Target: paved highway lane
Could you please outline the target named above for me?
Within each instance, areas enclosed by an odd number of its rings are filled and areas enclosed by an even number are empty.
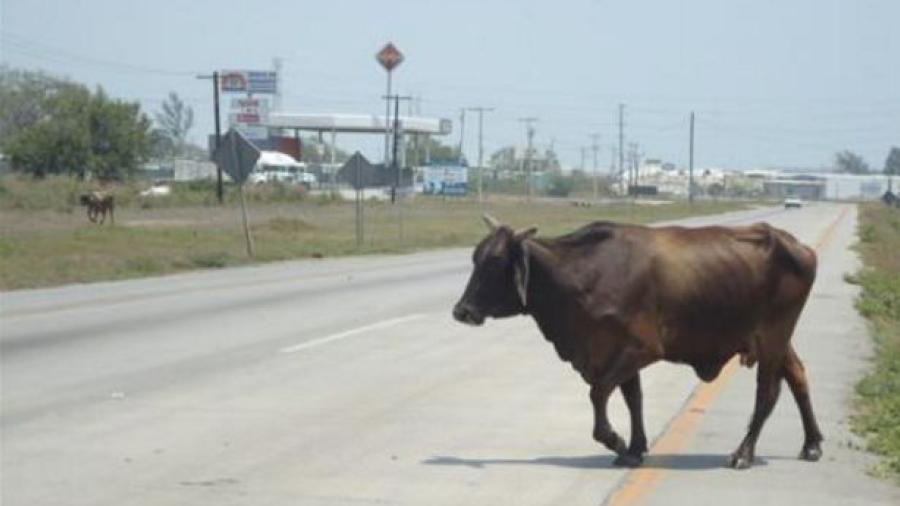
[[[4,505],[326,504],[599,504],[629,487],[636,474],[611,466],[612,456],[590,438],[592,420],[587,388],[525,317],[493,322],[475,329],[453,323],[448,315],[470,272],[469,248],[407,255],[296,262],[142,280],[10,293],[0,295],[0,437],[0,498]],[[796,463],[773,458],[752,471],[740,473],[717,469],[740,439],[752,402],[752,386],[734,377],[683,449],[706,456],[693,480],[715,475],[753,487],[781,466],[794,472]],[[825,453],[840,459],[796,468],[814,479],[835,469],[864,481],[861,458],[830,439],[832,421],[847,415],[843,402],[862,359],[857,351],[853,367],[832,369],[847,347],[843,332],[831,332],[821,354],[805,357],[820,418],[827,412]],[[660,437],[699,384],[689,368],[662,364],[649,367],[643,378],[648,435]],[[683,221],[690,224],[748,222],[763,219],[792,231],[809,244],[816,242],[849,207],[822,204],[795,211],[767,209]],[[761,439],[759,454],[795,455],[802,436],[790,397],[785,395]],[[809,311],[823,328],[852,318],[851,298],[836,273],[816,285],[828,296],[814,297]],[[640,502],[679,486],[680,472],[698,457],[678,457],[653,465],[658,471]],[[822,268],[839,274],[853,260],[846,248],[854,215],[844,214],[839,237],[831,241]],[[625,406],[617,396],[611,406],[614,424],[627,433]],[[816,326],[802,322],[798,338],[802,354]],[[789,444],[779,447],[776,425],[785,417]],[[848,328],[860,346],[865,340],[857,323]],[[889,490],[865,487],[882,499]]]

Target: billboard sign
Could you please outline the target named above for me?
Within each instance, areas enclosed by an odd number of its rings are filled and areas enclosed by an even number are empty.
[[[468,167],[457,165],[441,165],[439,166],[428,166],[424,168],[423,192],[428,195],[444,195],[461,196],[466,195],[468,188]]]
[[[268,112],[269,108],[269,103],[267,99],[262,99],[254,97],[250,97],[248,98],[236,98],[231,100],[231,109],[235,110],[250,111],[263,111]]]
[[[221,92],[233,92],[267,94],[275,94],[277,89],[277,73],[272,71],[221,70],[220,83]]]

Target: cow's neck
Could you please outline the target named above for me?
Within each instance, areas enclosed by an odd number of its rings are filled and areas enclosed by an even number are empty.
[[[556,321],[561,302],[567,290],[565,280],[561,278],[562,271],[559,267],[561,260],[559,253],[552,245],[541,241],[528,241],[530,279],[527,288],[527,303],[526,312],[535,318],[544,330],[548,321]]]
[[[526,313],[532,316],[546,339],[553,343],[560,358],[565,361],[571,362],[579,371],[584,364],[579,362],[579,357],[584,357],[580,336],[574,334],[571,326],[574,322],[573,317],[578,318],[571,311],[577,311],[577,304],[566,304],[565,301],[572,302],[572,284],[565,279],[565,271],[559,267],[564,260],[554,245],[540,241],[528,241],[530,277],[528,286]]]

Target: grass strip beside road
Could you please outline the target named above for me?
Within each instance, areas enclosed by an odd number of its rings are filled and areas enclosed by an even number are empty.
[[[854,429],[866,437],[868,449],[885,457],[875,469],[875,474],[900,482],[900,209],[873,203],[860,206],[859,240],[858,247],[864,262],[864,269],[851,280],[859,283],[863,289],[857,304],[858,309],[869,321],[876,348],[873,369],[857,385],[857,414],[854,418]]]
[[[528,204],[517,200],[497,198],[481,207],[474,201],[419,197],[398,207],[382,202],[365,203],[365,241],[359,248],[355,242],[353,202],[307,199],[284,202],[256,202],[249,207],[258,255],[253,260],[246,256],[237,205],[148,208],[130,205],[116,210],[116,225],[100,227],[87,222],[82,208],[55,209],[6,209],[0,216],[0,290],[9,290],[151,276],[197,269],[218,268],[259,262],[378,253],[398,253],[426,249],[474,245],[485,233],[481,215],[484,210],[515,227],[537,225],[543,235],[559,235],[596,219],[640,223],[741,209],[745,205],[725,202],[681,203],[654,205],[614,204],[581,208],[562,201],[538,201]]]

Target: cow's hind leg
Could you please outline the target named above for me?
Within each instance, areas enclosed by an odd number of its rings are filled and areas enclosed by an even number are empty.
[[[793,347],[789,347],[785,360],[783,370],[784,377],[790,388],[799,409],[803,425],[805,436],[804,442],[799,458],[810,461],[818,461],[822,454],[820,445],[823,437],[818,427],[816,419],[812,409],[807,380],[804,367]]]
[[[783,359],[783,354],[776,357],[768,356],[760,359],[757,374],[757,387],[754,411],[749,426],[747,434],[735,452],[731,456],[730,465],[737,470],[751,467],[754,456],[756,444],[764,423],[770,414],[779,396]]]
[[[643,456],[648,451],[646,434],[643,421],[642,406],[642,393],[639,372],[619,386],[629,411],[631,423],[631,439],[626,453],[620,454],[616,460],[616,465],[623,465],[631,467],[639,465],[643,460]]]

